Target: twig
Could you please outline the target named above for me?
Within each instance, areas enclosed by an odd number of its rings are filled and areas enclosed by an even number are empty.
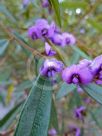
[[[19,39],[12,33],[10,29],[6,28],[4,24],[0,21],[0,25],[3,29],[8,35],[10,38],[11,39],[13,39],[17,41],[20,45],[21,46],[25,48],[31,52],[34,56],[37,55],[46,59],[47,57],[43,55],[38,51],[30,47],[25,43]]]

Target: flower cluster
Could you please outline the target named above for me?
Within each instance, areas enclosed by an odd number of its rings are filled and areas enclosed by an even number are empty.
[[[76,84],[86,84],[90,83],[94,81],[98,84],[102,84],[102,55],[101,55],[97,57],[92,61],[86,60],[86,59],[79,62],[79,64],[75,65],[73,65],[64,69],[62,73],[62,78],[66,83],[71,84],[71,83]]]
[[[54,73],[58,73],[62,72],[62,77],[63,81],[64,81],[68,84],[88,84],[92,82],[94,82],[98,84],[102,84],[102,55],[101,55],[97,57],[92,61],[88,60],[85,59],[79,62],[79,64],[75,65],[74,63],[72,66],[68,67],[63,70],[64,66],[62,62],[55,59],[46,60],[43,65],[41,69],[40,70],[42,75],[49,77],[52,77],[56,74]],[[56,53],[52,50],[51,49],[47,44],[46,47],[47,45],[46,50],[47,54],[50,54],[50,56]]]
[[[51,41],[56,45],[63,47],[67,45],[71,45],[75,44],[76,40],[74,36],[71,34],[66,32],[62,33],[61,33],[59,29],[55,24],[53,21],[50,25],[46,19],[38,19],[35,23],[35,25],[29,28],[28,31],[28,36],[34,40],[39,39],[41,39],[46,41],[46,38],[50,40]]]

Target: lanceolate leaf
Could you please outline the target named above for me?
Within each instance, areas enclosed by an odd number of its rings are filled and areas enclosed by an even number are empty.
[[[84,58],[89,59],[90,59],[92,58],[85,53],[79,48],[76,46],[71,46],[71,48],[75,51],[81,56]]]
[[[48,79],[43,78],[45,77],[39,76],[35,83],[34,84],[29,96],[25,104],[21,113],[21,115],[15,132],[14,136],[47,136],[48,124],[49,126],[50,113],[52,97],[52,90],[51,81]]]
[[[53,98],[52,103],[51,112],[50,125],[51,128],[54,128],[58,131],[59,130],[58,123],[57,113],[55,103]]]
[[[60,13],[60,9],[58,0],[50,0],[51,3],[55,11],[55,12],[57,19],[58,22],[61,27],[61,20]]]
[[[93,83],[86,85],[82,85],[80,86],[84,89],[82,90],[86,90],[84,91],[86,92],[94,99],[101,104],[102,104],[102,87]]]
[[[62,84],[60,89],[56,95],[56,99],[59,99],[67,95],[72,91],[74,90],[76,86],[72,84],[70,85],[69,85],[65,83]]]

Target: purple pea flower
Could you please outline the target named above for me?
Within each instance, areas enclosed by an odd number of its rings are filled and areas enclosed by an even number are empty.
[[[53,22],[49,25],[47,20],[43,19],[39,19],[35,22],[37,23],[35,24],[41,36],[43,36],[48,37],[48,38],[53,36],[55,28],[55,23]]]
[[[63,39],[62,35],[58,33],[54,33],[54,34],[51,38],[52,43],[54,43],[56,45],[61,46],[62,44]]]
[[[34,40],[39,39],[41,37],[38,31],[36,26],[33,26],[29,28],[28,31],[28,36]]]
[[[45,43],[45,51],[48,56],[54,56],[56,53],[56,51],[52,50],[51,46],[47,43]]]
[[[94,76],[95,80],[97,84],[101,84],[102,86],[102,55],[99,55],[101,56],[96,57],[92,62],[90,66],[92,72]]]
[[[81,83],[84,84],[88,84],[89,83],[93,80],[93,76],[89,68],[88,67],[84,67],[80,64],[81,65],[73,65],[64,69],[62,73],[62,78],[66,83],[71,84],[72,83],[77,84]]]
[[[23,0],[22,4],[23,2],[23,6],[24,8],[29,5],[30,1],[31,0]]]
[[[74,131],[75,136],[81,136],[81,132],[80,128],[76,127],[78,126],[72,125],[70,127],[70,132],[73,133]]]
[[[57,135],[57,131],[53,128],[49,130],[48,133],[49,136],[56,136]]]
[[[84,59],[80,61],[79,64],[80,64],[84,67],[86,67],[90,65],[91,65],[92,61],[90,60]]]
[[[49,7],[50,5],[48,0],[42,0],[42,7],[45,8]]]
[[[83,89],[79,86],[77,88],[77,92],[81,94],[85,93],[84,92]]]
[[[29,28],[28,31],[28,36],[32,38],[34,40],[39,39],[43,39],[44,37],[49,38],[53,36],[55,29],[55,23],[53,22],[49,25],[47,20],[43,19],[38,19],[35,24],[35,25]]]
[[[48,77],[53,77],[57,74],[55,73],[60,73],[63,69],[64,66],[62,62],[55,59],[53,59],[47,60],[49,59],[45,60],[45,61],[43,65],[40,70],[41,75]]]
[[[64,32],[63,34],[62,32],[63,42],[62,46],[70,45],[74,45],[76,41],[75,37],[71,34],[66,32]]]
[[[82,120],[83,120],[84,116],[86,116],[86,107],[84,106],[80,106],[80,107],[75,109],[74,114],[75,118]]]

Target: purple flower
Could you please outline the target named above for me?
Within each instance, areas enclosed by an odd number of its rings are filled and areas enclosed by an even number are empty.
[[[73,133],[74,131],[75,136],[81,136],[81,132],[80,128],[76,127],[78,126],[73,125],[71,126],[70,127],[70,132]]]
[[[64,66],[62,62],[55,59],[53,59],[47,60],[49,59],[45,60],[45,61],[43,65],[40,70],[41,75],[48,77],[53,77],[57,74],[55,73],[60,73],[63,69]]]
[[[73,83],[76,84],[80,83],[85,84],[87,84],[91,82],[93,78],[93,76],[89,68],[88,67],[84,67],[81,65],[72,65],[72,66],[65,68],[62,73],[62,79],[69,84]]]
[[[91,65],[92,61],[90,60],[84,59],[80,61],[79,64],[80,64],[84,67],[86,67],[90,65]]]
[[[28,36],[34,40],[39,39],[41,37],[38,31],[36,26],[33,26],[29,28],[28,31]]]
[[[70,45],[74,45],[76,41],[75,37],[71,34],[66,32],[64,32],[63,34],[62,32],[63,42],[62,46]]]
[[[94,74],[94,78],[97,84],[101,84],[102,86],[102,55],[99,55],[101,56],[96,57],[92,62],[90,66],[92,73]]]
[[[57,135],[57,131],[53,128],[49,130],[48,133],[49,136],[56,136]]]
[[[43,19],[39,19],[35,22],[37,23],[35,24],[41,36],[52,37],[54,33],[55,27],[55,23],[53,22],[52,21],[51,25],[49,25],[47,20]]]
[[[50,5],[48,0],[42,0],[42,7],[45,8],[49,7]]]
[[[23,0],[22,4],[23,2],[23,7],[26,7],[28,4],[29,6],[30,0]]]
[[[56,45],[63,47],[68,45],[72,45],[75,44],[76,40],[74,36],[72,34],[66,33],[62,33],[61,35],[60,31],[55,28],[55,32],[53,36],[51,37],[51,41]],[[58,31],[58,32],[57,33],[57,31]]]
[[[45,51],[48,56],[54,56],[56,53],[56,51],[52,50],[51,46],[47,43],[45,43]]]
[[[56,33],[51,37],[51,41],[56,45],[61,46],[62,44],[62,42],[63,38],[61,34],[57,33]]]
[[[78,119],[83,120],[84,116],[86,116],[86,107],[82,106],[80,106],[80,107],[75,109],[74,114],[74,116]]]
[[[35,24],[35,25],[31,27],[28,29],[28,33],[29,37],[31,37],[33,40],[42,38],[46,37],[49,38],[53,36],[55,29],[55,23],[53,22],[49,25],[47,20],[43,19],[38,19]]]
[[[79,86],[77,88],[77,92],[81,94],[82,93],[83,94],[84,93],[83,89]]]

